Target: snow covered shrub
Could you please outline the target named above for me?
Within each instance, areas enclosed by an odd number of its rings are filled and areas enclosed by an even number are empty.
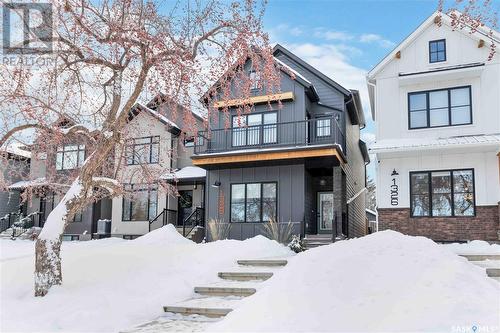
[[[278,222],[274,219],[269,219],[271,220],[263,225],[265,234],[268,238],[276,241],[282,244],[287,244],[291,237],[293,230],[293,222],[281,223]]]
[[[208,223],[208,227],[212,241],[221,240],[227,239],[228,238],[231,226],[229,223],[225,223],[223,220],[219,219],[210,219]]]
[[[289,248],[296,253],[302,252],[305,251],[305,248],[303,243],[299,235],[292,235],[292,239],[288,245]]]

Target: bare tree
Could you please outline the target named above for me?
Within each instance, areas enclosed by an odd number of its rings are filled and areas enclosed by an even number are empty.
[[[55,183],[67,183],[63,198],[50,214],[36,242],[35,296],[45,296],[52,285],[61,285],[62,279],[60,252],[63,232],[67,224],[78,210],[103,197],[121,195],[125,190],[118,176],[124,148],[123,131],[129,120],[129,112],[147,91],[148,96],[161,96],[162,112],[169,109],[184,119],[183,126],[188,127],[194,124],[191,111],[201,108],[198,98],[210,87],[208,98],[223,97],[243,98],[250,95],[253,79],[238,71],[249,58],[258,75],[259,87],[268,91],[279,90],[279,75],[274,64],[270,45],[261,24],[265,4],[254,0],[229,2],[222,0],[178,2],[174,5],[162,3],[167,7],[160,11],[158,2],[137,0],[53,0],[54,31],[52,40],[54,52],[46,66],[28,66],[22,62],[0,68],[0,148],[13,140],[20,140],[31,145],[32,154],[47,159],[65,142],[85,142],[88,149],[84,163],[77,171],[54,175]],[[145,166],[141,170],[143,181],[149,183],[158,182],[159,171]],[[239,107],[239,112],[251,112],[252,105]],[[234,83],[238,85],[236,97],[231,87]],[[169,191],[167,184],[159,184],[164,190]],[[215,111],[210,107],[207,118]],[[28,187],[26,193],[34,192]]]
[[[366,189],[367,187],[366,198],[366,208],[371,210],[375,210],[376,208],[376,186],[375,182],[372,177],[367,176],[367,182]]]
[[[498,3],[492,0],[453,0],[449,1],[443,0],[438,0],[438,11],[441,13],[446,13],[452,20],[451,24],[453,29],[460,30],[465,30],[471,33],[479,31],[490,37],[490,53],[488,57],[488,61],[492,59],[496,52],[496,47],[494,34],[494,30],[498,30],[499,10]]]

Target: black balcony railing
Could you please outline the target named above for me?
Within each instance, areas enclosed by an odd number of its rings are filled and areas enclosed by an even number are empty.
[[[303,146],[327,144],[339,144],[345,152],[345,136],[335,117],[323,117],[308,120],[291,122],[285,122],[221,129],[214,129],[207,131],[199,131],[195,149],[195,154],[213,153],[240,150],[259,148],[265,148]]]

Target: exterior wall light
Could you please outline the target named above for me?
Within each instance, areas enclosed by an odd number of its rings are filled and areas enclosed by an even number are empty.
[[[217,188],[221,186],[221,182],[219,181],[215,181],[213,185],[212,183],[212,187]]]

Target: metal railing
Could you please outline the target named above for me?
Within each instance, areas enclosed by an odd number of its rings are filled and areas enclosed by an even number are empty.
[[[163,209],[155,218],[150,221],[149,222],[149,232],[169,224],[177,225],[177,211],[170,209]]]
[[[286,122],[220,129],[214,129],[207,131],[199,131],[194,150],[195,154],[212,153],[236,150],[259,148],[265,148],[303,146],[326,144],[339,144],[345,152],[345,136],[339,124],[333,116],[300,121]]]
[[[31,228],[35,226],[40,217],[40,212],[33,212],[25,216],[22,212],[18,211],[19,212],[13,212],[6,215],[0,219],[0,232],[4,232],[10,228],[12,228],[11,238],[14,239],[18,237],[26,232]]]
[[[203,227],[204,225],[204,208],[198,207],[196,207],[194,211],[183,221],[183,236],[186,237],[197,227]]]

